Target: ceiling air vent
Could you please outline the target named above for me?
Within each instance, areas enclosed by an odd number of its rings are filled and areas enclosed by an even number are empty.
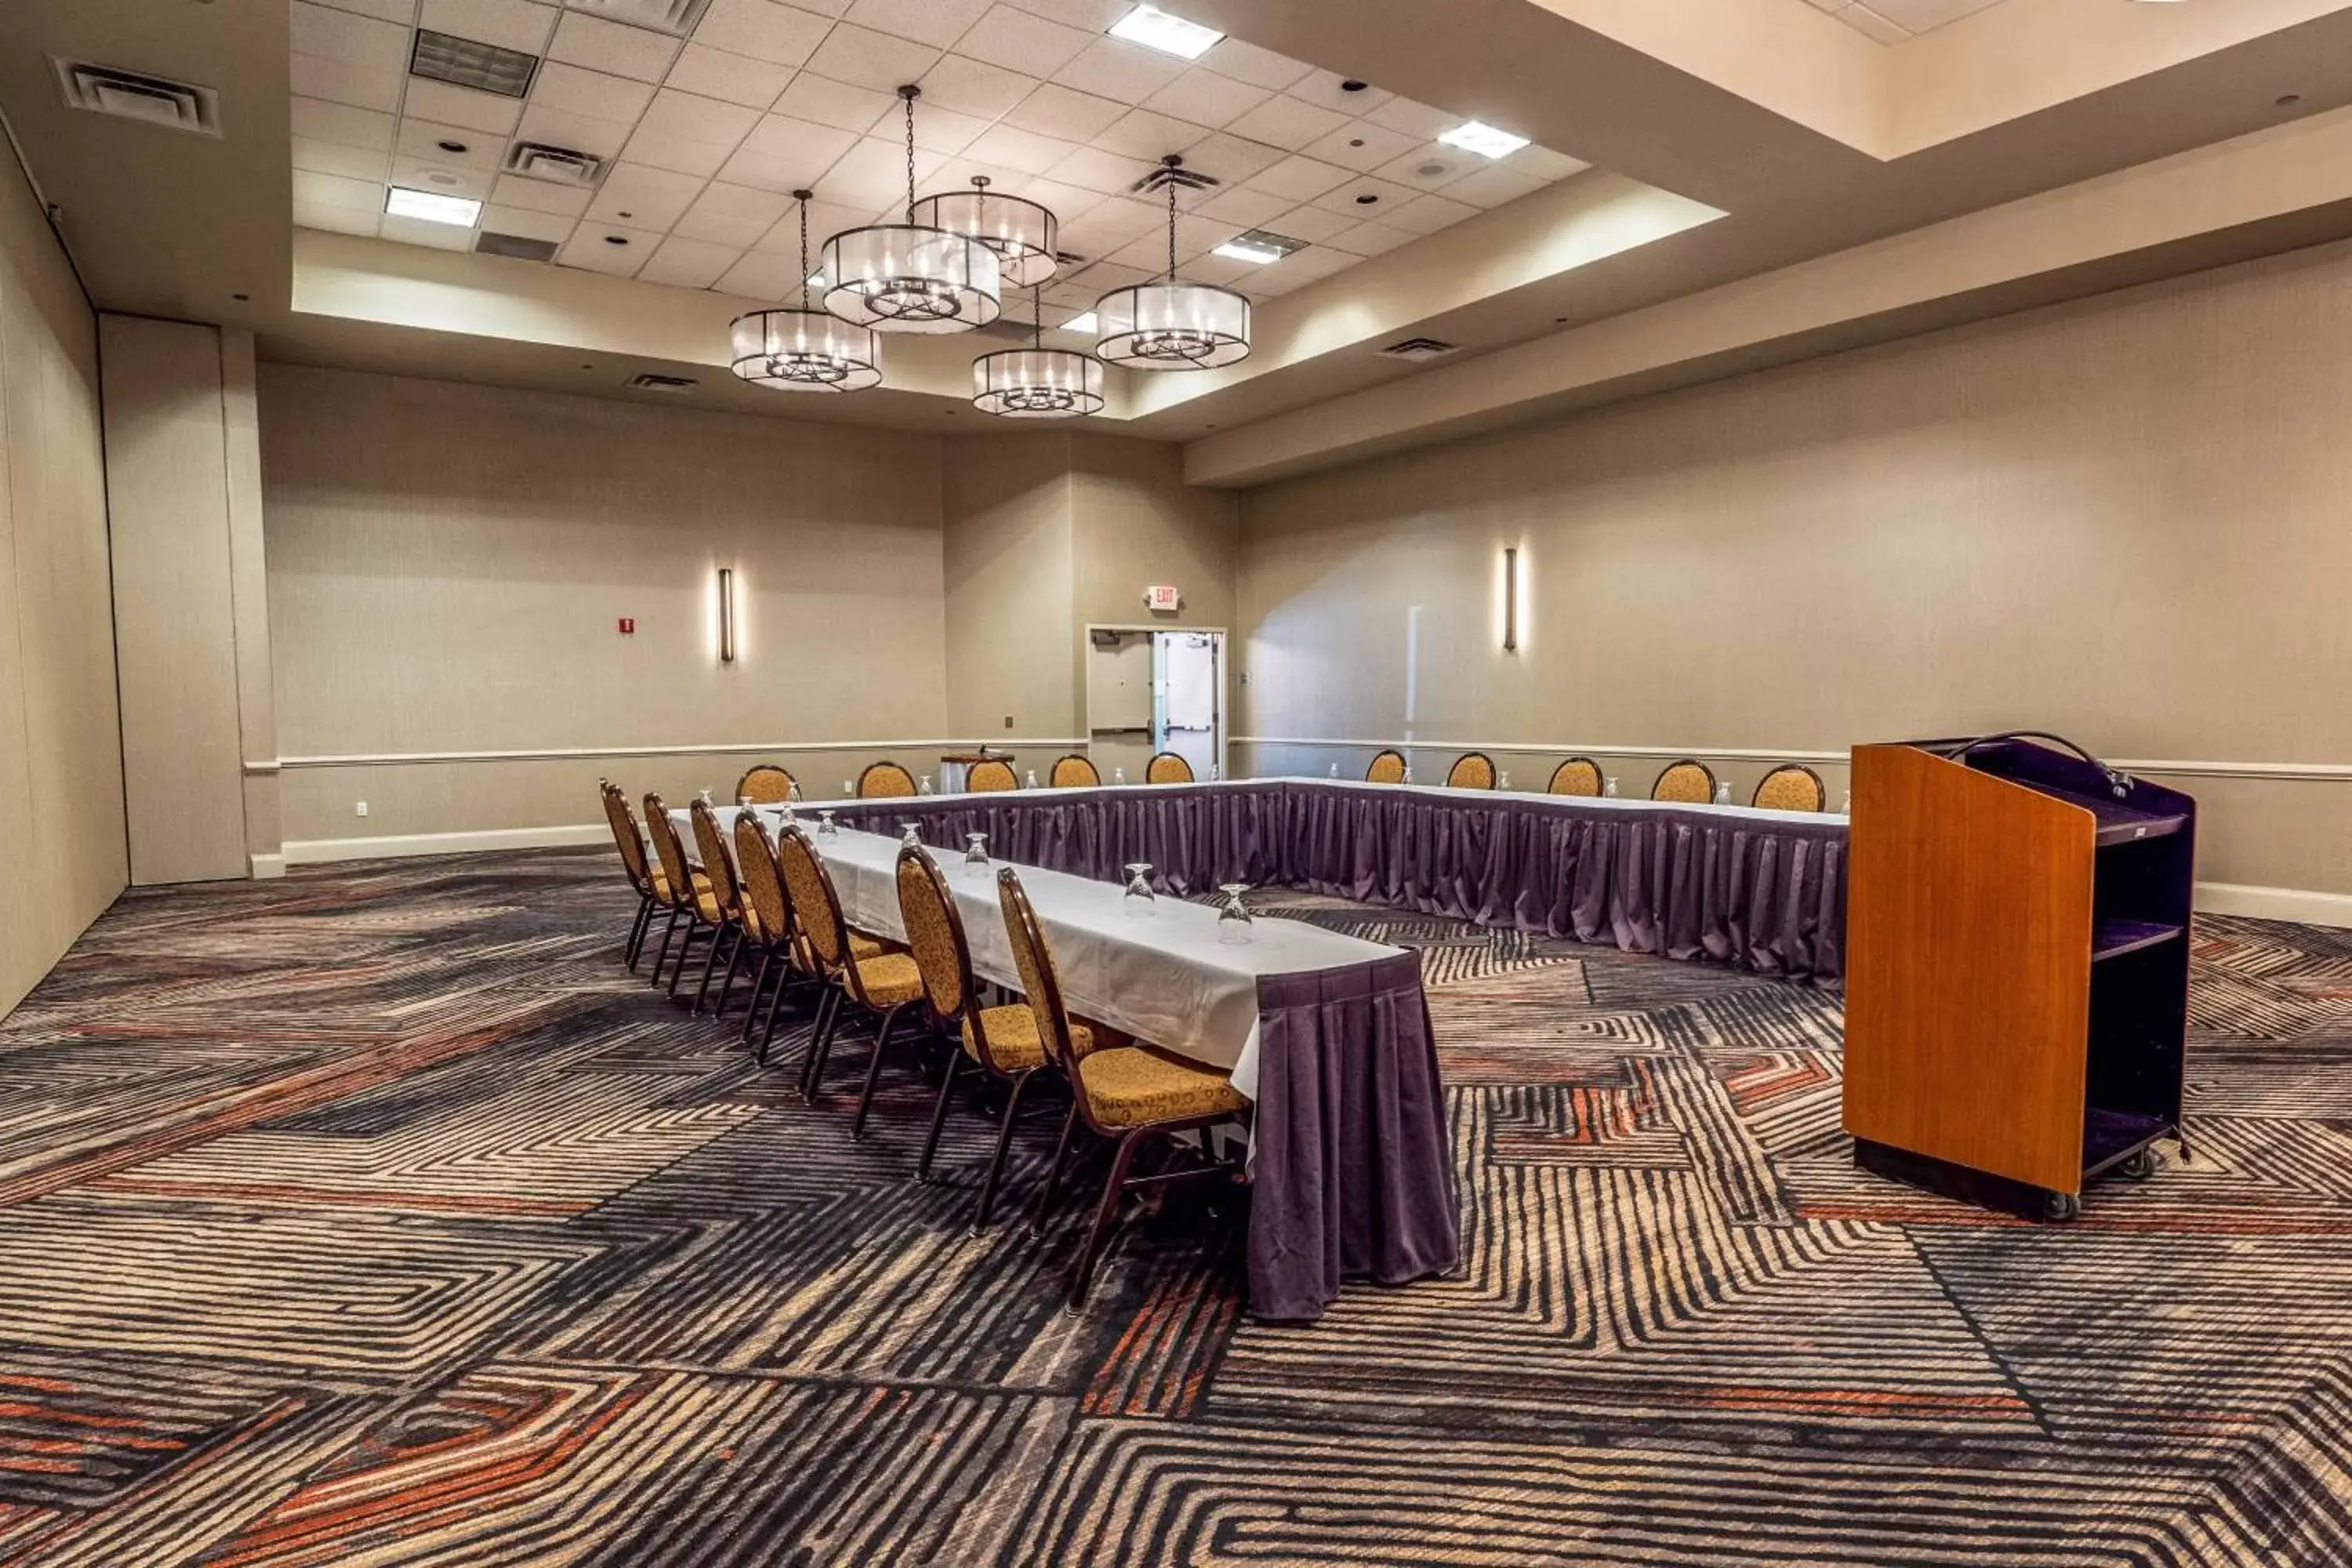
[[[690,391],[699,384],[696,379],[652,373],[642,373],[635,375],[626,384],[630,388],[670,395],[680,395]]]
[[[1378,351],[1381,355],[1416,363],[1441,357],[1458,352],[1459,345],[1426,337],[1413,337],[1388,345]]]
[[[680,37],[690,34],[709,5],[709,0],[563,0],[568,9],[619,23]]]
[[[593,187],[604,174],[604,161],[597,156],[572,149],[524,141],[516,142],[508,153],[504,166],[507,172],[546,182],[579,187]]]
[[[559,249],[557,242],[483,230],[478,237],[475,250],[481,253],[539,261],[551,261]]]
[[[213,89],[89,63],[54,58],[50,62],[68,107],[216,137],[221,134],[218,94]]]
[[[522,99],[529,93],[540,59],[535,56],[420,27],[416,34],[409,69],[412,75],[514,99]]]

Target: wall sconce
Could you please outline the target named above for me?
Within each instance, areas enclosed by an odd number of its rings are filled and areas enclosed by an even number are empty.
[[[719,658],[723,664],[732,664],[736,657],[734,574],[730,568],[718,568]]]
[[[1506,547],[1504,553],[1505,577],[1505,617],[1502,647],[1505,652],[1517,653],[1518,646],[1518,551],[1517,547]]]

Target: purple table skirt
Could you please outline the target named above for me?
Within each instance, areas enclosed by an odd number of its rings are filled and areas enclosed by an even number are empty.
[[[987,833],[992,857],[1105,880],[1122,879],[1127,863],[1147,861],[1162,890],[1192,895],[1228,882],[1299,887],[1356,900],[1675,958],[1711,961],[1832,986],[1842,977],[1845,830],[1843,822],[1800,823],[1668,807],[1603,806],[1576,800],[1469,799],[1384,787],[1267,779],[1212,785],[1137,787],[872,801],[834,807],[843,824],[881,832],[915,820],[927,844],[950,854],[969,832]],[[1354,969],[1261,979],[1254,1197],[1248,1250],[1252,1312],[1286,1321],[1318,1317],[1349,1277],[1396,1284],[1452,1268],[1459,1258],[1459,1222],[1442,1089],[1417,953]]]

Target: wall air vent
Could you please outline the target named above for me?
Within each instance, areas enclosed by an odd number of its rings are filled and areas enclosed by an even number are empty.
[[[690,391],[699,384],[696,379],[652,373],[642,373],[635,375],[626,384],[630,388],[670,395],[680,395]]]
[[[524,141],[516,142],[509,151],[503,165],[507,172],[549,183],[579,187],[594,187],[604,171],[604,161],[597,156],[572,149]]]
[[[551,261],[559,249],[557,242],[487,231],[483,231],[477,237],[476,252],[537,261]]]
[[[515,99],[526,98],[541,60],[535,56],[420,27],[416,33],[410,65],[410,75]]]
[[[682,37],[693,32],[710,0],[564,0],[566,8],[605,19]]]
[[[1426,337],[1413,337],[1388,345],[1378,351],[1383,356],[1416,363],[1441,357],[1458,352],[1458,345]]]
[[[89,63],[51,58],[52,68],[68,107],[215,137],[221,135],[218,95],[214,89]]]

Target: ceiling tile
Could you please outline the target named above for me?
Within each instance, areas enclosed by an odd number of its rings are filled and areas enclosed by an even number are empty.
[[[1867,0],[1867,9],[1916,35],[1935,29],[1989,7],[1998,0]]]
[[[940,49],[846,24],[835,26],[806,63],[813,72],[833,79],[894,92],[899,85],[918,81],[940,58]]]
[[[1358,226],[1360,222],[1352,214],[1338,214],[1310,205],[1297,205],[1275,219],[1260,224],[1287,237],[1316,244],[1328,243],[1333,236]]]
[[[1185,68],[1184,62],[1171,56],[1117,38],[1103,37],[1093,39],[1085,49],[1052,75],[1052,79],[1075,89],[1135,105],[1172,82]]]
[[[1082,253],[1101,254],[1139,236],[1162,231],[1166,219],[1165,207],[1129,197],[1117,197],[1103,202],[1065,225],[1063,233],[1066,242],[1074,238],[1085,241],[1078,247]]]
[[[1414,152],[1423,144],[1409,136],[1367,121],[1353,121],[1300,149],[1308,155],[1363,173],[1381,172],[1381,166]]]
[[[395,155],[389,165],[389,184],[410,190],[487,201],[497,175],[494,169],[456,167],[444,160],[433,160]]]
[[[1239,184],[1283,161],[1288,154],[1281,150],[1220,132],[1204,139],[1185,153],[1186,165],[1230,185]]]
[[[472,249],[476,232],[471,226],[445,224],[409,217],[397,217],[387,214],[379,220],[378,234],[383,238],[410,245],[457,251]]]
[[[1432,233],[1478,215],[1479,209],[1439,195],[1423,195],[1400,207],[1382,211],[1379,221],[1419,234]]]
[[[1196,256],[1185,261],[1181,269],[1183,277],[1191,281],[1245,289],[1246,282],[1265,265],[1208,254]]]
[[[744,247],[724,246],[675,237],[664,240],[636,275],[642,281],[698,289],[709,288],[744,255]]]
[[[1040,86],[1035,79],[1017,71],[956,54],[946,55],[926,73],[919,83],[924,92],[919,104],[993,121],[1000,118]]]
[[[633,276],[643,267],[663,238],[658,233],[620,226],[583,221],[555,258],[562,265],[621,276]]]
[[[643,115],[655,96],[656,88],[643,82],[552,61],[541,65],[530,92],[530,101],[575,114],[634,124]]]
[[[1149,275],[1165,272],[1167,264],[1167,239],[1164,227],[1158,231],[1139,236],[1108,253],[1105,259],[1110,265],[1122,266]]]
[[[991,8],[992,0],[856,0],[843,17],[849,23],[942,48],[950,47]]]
[[[585,210],[593,195],[591,190],[510,174],[500,177],[492,190],[493,204],[577,218]]]
[[[1440,110],[1407,99],[1392,98],[1370,111],[1365,118],[1371,122],[1423,141],[1433,141],[1438,135],[1465,122],[1465,117]]]
[[[869,213],[891,206],[903,211],[907,194],[904,144],[877,138],[866,138],[849,149],[814,186],[815,195],[824,201]],[[916,170],[918,190],[937,172],[943,161],[940,154],[919,151]]]
[[[338,207],[305,200],[298,196],[293,205],[293,222],[302,227],[373,237],[377,233],[381,214],[357,208]]]
[[[1066,223],[1092,209],[1107,199],[1103,194],[1046,179],[1037,178],[1029,180],[1019,194],[1026,199],[1038,203],[1055,214],[1058,221]]]
[[[541,56],[545,50],[558,16],[557,7],[528,0],[423,0],[418,20],[424,28],[529,54]]]
[[[1519,150],[1501,161],[1500,165],[1547,182],[1555,182],[1570,177],[1589,168],[1591,164],[1548,148],[1530,146]]]
[[[617,157],[630,132],[625,124],[570,114],[543,105],[528,106],[515,133],[520,138],[607,158]]]
[[[1244,180],[1244,186],[1305,203],[1338,187],[1354,176],[1351,171],[1301,155],[1292,155]]]
[[[1045,172],[1051,179],[1110,195],[1125,192],[1153,171],[1152,162],[1125,157],[1089,147],[1080,149]]]
[[[742,142],[740,150],[751,156],[799,166],[803,172],[801,184],[809,184],[860,141],[856,132],[835,126],[823,125],[778,113],[763,117]]]
[[[502,234],[560,244],[568,239],[578,220],[573,216],[551,214],[520,207],[493,204],[485,207],[478,226],[479,231]]]
[[[1010,0],[1010,4],[1030,13],[1091,33],[1102,33],[1133,8],[1134,0]]]
[[[726,159],[716,172],[717,179],[786,195],[796,190],[814,188],[834,162],[807,149],[777,156],[739,150]]]
[[[795,77],[773,105],[773,112],[791,119],[848,132],[854,137],[877,128],[886,116],[897,119],[897,100],[887,92],[835,81],[804,71]]]
[[[982,134],[965,150],[971,156],[1034,174],[1045,174],[1078,151],[1078,143],[1020,129],[1009,123],[999,123]]]
[[[381,183],[385,176],[390,160],[384,151],[314,141],[297,135],[291,139],[291,160],[294,169]]]
[[[1246,227],[1264,226],[1276,217],[1291,210],[1297,205],[1290,199],[1272,193],[1242,187],[1234,187],[1216,192],[1193,209],[1202,216],[1228,220]]]
[[[797,294],[800,285],[796,258],[788,256],[754,252],[742,258],[712,286],[720,291],[755,300],[769,301],[788,300]]]
[[[1296,152],[1348,123],[1348,117],[1284,95],[1277,95],[1236,119],[1226,128],[1229,133]]]
[[[1270,90],[1197,68],[1186,70],[1145,100],[1143,108],[1178,119],[1214,128],[1223,127],[1272,96]]]
[[[1142,110],[1134,110],[1094,137],[1093,145],[1099,149],[1156,163],[1166,153],[1182,153],[1210,134],[1207,128]]]
[[[1381,178],[1426,192],[1445,188],[1486,164],[1485,158],[1442,143],[1423,142],[1370,172]],[[1394,135],[1381,128],[1367,126],[1362,129]]]
[[[1353,118],[1362,116],[1396,96],[1392,93],[1360,81],[1353,91],[1345,85],[1351,79],[1333,71],[1317,68],[1283,89],[1291,97]]]
[[[957,42],[957,53],[1034,77],[1048,77],[1069,62],[1096,39],[1097,35],[1046,19],[1029,11],[1000,3],[988,12]]]
[[[707,185],[671,227],[674,236],[745,249],[758,241],[793,211],[794,203],[784,194],[714,181]]]
[[[666,232],[671,229],[706,184],[703,178],[624,160],[607,174],[586,216],[593,220]]]
[[[866,224],[872,216],[868,213],[820,201],[812,201],[807,207],[809,249],[813,264],[824,241],[834,234]],[[796,203],[789,203],[784,216],[755,242],[753,249],[796,257],[800,247],[800,222]]]
[[[1085,142],[1127,112],[1127,105],[1047,82],[1042,85],[1004,116],[1004,123],[1023,130],[1074,142]]]
[[[827,35],[831,23],[809,11],[767,0],[715,0],[693,35],[693,41],[710,47],[788,66],[802,66]]]
[[[559,22],[548,52],[549,59],[646,82],[660,82],[678,52],[678,40],[662,34],[567,10]]]
[[[638,123],[642,133],[702,142],[730,150],[740,143],[761,118],[758,110],[666,88],[658,92]]]
[[[1196,213],[1180,214],[1176,223],[1179,255],[1194,255],[1232,239],[1250,226],[1240,222],[1219,219]]]
[[[292,99],[290,128],[294,136],[332,144],[387,152],[393,147],[397,121],[392,115],[320,100],[299,97]]]
[[[405,115],[503,137],[513,133],[523,110],[522,101],[483,91],[421,79],[409,79],[403,106]]]
[[[1369,175],[1353,175],[1344,184],[1315,197],[1312,205],[1332,212],[1354,213],[1361,222],[1385,216],[1421,197],[1419,193],[1409,187]]]
[[[1545,187],[1544,182],[1504,166],[1493,165],[1474,172],[1444,187],[1447,198],[1485,208],[1500,206]]]
[[[500,164],[504,149],[504,140],[457,127],[444,126],[413,117],[401,121],[395,152],[402,156],[421,159],[451,166],[495,172]]]
[[[680,174],[709,178],[720,174],[732,162],[737,153],[724,144],[690,140],[640,130],[630,137],[622,153],[630,160]]]
[[[400,107],[404,65],[366,65],[298,53],[289,57],[289,86],[296,94],[379,111],[391,111]]]
[[[1377,256],[1419,237],[1411,232],[1373,222],[1358,224],[1333,236],[1324,242],[1327,246],[1363,257]]]
[[[919,106],[913,123],[917,147],[950,156],[963,152],[990,125],[988,120],[961,114],[925,104]],[[903,142],[903,127],[881,126],[877,130],[898,130]]]
[[[1871,5],[1856,4],[1848,5],[1835,13],[1836,17],[1878,43],[1888,45],[1904,42],[1911,36],[1908,29],[1882,15]]]
[[[289,10],[289,46],[293,52],[322,59],[370,68],[391,67],[404,71],[410,35],[408,29],[395,24],[310,3],[306,0],[292,0]]]
[[[1360,258],[1354,254],[1326,247],[1309,247],[1258,269],[1251,286],[1261,290],[1273,284],[1287,290],[1331,275],[1356,264]]]
[[[1164,256],[1150,268],[1127,266],[1104,260],[1086,268],[1074,281],[1092,291],[1097,298],[1115,289],[1130,287],[1164,273]]]
[[[1236,38],[1227,37],[1203,53],[1197,63],[1211,71],[1272,90],[1281,90],[1307,76],[1313,67]]]
[[[320,0],[332,8],[392,21],[406,26],[414,22],[418,0]]]
[[[383,183],[299,170],[293,177],[293,192],[297,200],[319,205],[381,214],[385,201]]]
[[[698,44],[688,44],[681,53],[664,84],[672,89],[759,110],[769,109],[794,79],[793,68],[744,55],[732,54]]]

